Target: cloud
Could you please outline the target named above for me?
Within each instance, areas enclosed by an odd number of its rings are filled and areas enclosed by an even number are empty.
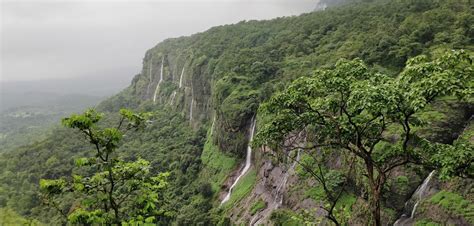
[[[101,76],[129,79],[140,70],[142,58],[146,50],[167,38],[193,34],[217,25],[235,23],[242,20],[257,19],[266,19],[282,16],[294,15],[311,11],[316,4],[314,0],[221,0],[209,1],[190,0],[156,1],[106,0],[94,1],[90,0],[80,1],[51,0],[47,1],[17,0],[1,0],[1,81],[14,81],[62,78]]]

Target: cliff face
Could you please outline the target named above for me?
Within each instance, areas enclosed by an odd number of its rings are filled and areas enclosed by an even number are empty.
[[[446,32],[463,29],[467,8],[435,5],[422,9],[407,10],[411,5],[386,2],[369,6],[364,4],[327,10],[290,18],[281,18],[269,21],[252,21],[213,28],[208,31],[191,36],[167,40],[148,50],[144,57],[142,70],[133,80],[131,86],[111,100],[120,106],[142,107],[148,110],[159,108],[169,108],[185,117],[194,130],[209,129],[212,121],[213,126],[207,140],[217,151],[212,153],[205,149],[202,155],[224,155],[235,160],[243,159],[248,142],[248,130],[251,120],[257,113],[258,106],[274,92],[280,90],[297,77],[311,74],[314,69],[334,64],[338,59],[359,57],[374,67],[392,73],[398,72],[407,58],[421,53],[434,54],[439,50],[472,46],[470,39],[445,40],[441,42],[435,38]],[[257,150],[253,157],[254,162],[249,173],[252,181],[245,196],[233,201],[234,207],[224,208],[224,214],[236,223],[270,223],[270,214],[279,208],[293,211],[308,210],[319,219],[323,214],[313,188],[317,187],[316,183],[297,174],[297,167],[292,162],[277,164],[273,157]],[[390,209],[384,212],[385,221],[394,222],[403,210],[405,202],[423,180],[427,172],[420,170],[422,177],[401,168],[396,174],[401,178],[408,178],[409,182],[401,190],[394,181],[389,190],[393,193],[387,194],[387,199],[400,200],[384,204]],[[214,208],[218,209],[218,203],[242,167],[237,164],[229,172],[211,167],[214,163],[203,161],[203,171],[200,176],[220,177],[211,181],[217,194]],[[348,221],[358,225],[367,223],[361,210],[367,207],[362,187],[360,194],[348,194],[343,203],[350,209]],[[458,113],[447,112],[451,117],[444,123],[458,126],[466,121],[462,107]],[[429,41],[425,40],[424,27],[414,25],[414,18],[430,26]],[[442,139],[449,128],[440,126],[438,131],[431,131],[428,135]],[[452,21],[438,24],[433,19],[449,11]],[[327,168],[336,169],[343,163],[337,156],[327,163]],[[418,48],[407,50],[408,41]],[[278,212],[277,217],[292,215],[285,212]],[[354,178],[356,184],[362,178]]]
[[[206,77],[206,71],[202,70],[202,65],[197,65],[193,64],[195,60],[190,56],[188,52],[177,50],[174,51],[160,50],[160,48],[153,48],[147,52],[143,62],[143,67],[142,71],[132,85],[133,86],[135,95],[139,97],[142,102],[148,102],[154,105],[168,105],[184,113],[190,120],[195,122],[209,120],[208,116],[203,118],[203,112],[207,112],[209,106],[210,94],[210,82]]]
[[[222,80],[228,80],[227,72],[219,70],[219,63],[225,62],[227,56],[223,54],[210,57],[204,53],[195,53],[203,50],[193,48],[193,41],[198,40],[195,45],[202,45],[199,41],[201,33],[189,38],[183,38],[168,40],[147,51],[144,59],[141,73],[135,77],[127,91],[118,95],[127,95],[132,94],[133,98],[137,100],[138,105],[168,107],[180,113],[188,119],[192,128],[198,128],[216,116],[216,126],[217,134],[225,134],[232,137],[227,144],[226,138],[216,137],[221,148],[239,154],[245,147],[246,142],[245,138],[246,133],[242,131],[248,124],[248,119],[254,115],[257,107],[257,100],[251,100],[250,105],[242,105],[243,109],[238,109],[230,114],[227,109],[223,109],[223,105],[240,105],[241,98],[236,102],[228,90],[215,90],[220,88],[218,83]],[[236,90],[237,94],[252,95],[252,92],[245,94],[246,90]],[[226,49],[226,46],[219,46],[220,49]],[[239,143],[231,142],[236,139]],[[171,47],[178,46],[176,49]]]

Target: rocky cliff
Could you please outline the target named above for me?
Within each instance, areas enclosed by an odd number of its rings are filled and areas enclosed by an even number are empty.
[[[169,39],[148,50],[144,57],[142,70],[133,80],[131,86],[110,100],[120,107],[141,106],[145,109],[168,108],[187,119],[191,128],[210,130],[203,155],[207,158],[229,158],[240,162],[244,159],[252,117],[266,117],[257,114],[257,107],[274,92],[282,89],[292,80],[300,76],[311,74],[316,68],[329,66],[341,58],[361,58],[375,68],[393,74],[399,71],[408,57],[423,53],[432,54],[447,48],[472,48],[472,39],[441,39],[441,35],[449,31],[458,32],[469,19],[467,5],[433,4],[416,7],[407,3],[398,3],[387,1],[376,1],[376,3],[361,3],[288,18],[280,18],[268,21],[245,21],[234,25],[220,26],[192,36]],[[298,174],[298,167],[293,160],[285,164],[277,163],[271,153],[257,148],[252,156],[253,162],[251,169],[243,180],[250,181],[247,187],[241,188],[245,195],[230,201],[233,204],[220,209],[233,222],[239,224],[271,223],[273,219],[290,218],[293,213],[307,211],[316,218],[321,218],[322,212],[317,196],[317,183]],[[397,170],[398,180],[391,182],[385,205],[384,216],[386,222],[395,222],[406,209],[405,203],[430,172],[417,167],[418,173],[409,173],[410,169]],[[458,129],[467,122],[472,114],[472,106],[462,106],[449,102],[426,114],[441,122],[426,132],[427,136],[444,143],[459,135]],[[204,167],[201,176],[209,176],[216,194],[214,208],[219,209],[218,204],[242,168],[244,163],[217,167],[203,158]],[[354,177],[353,185],[358,192],[344,196],[343,207],[348,209],[347,221],[356,224],[367,224],[364,218],[367,194],[357,181],[361,179]],[[327,163],[327,167],[336,170],[344,164],[340,156],[333,156]],[[449,14],[452,20],[436,23],[443,13]],[[431,216],[419,214],[418,220]],[[105,101],[104,108],[112,110]],[[463,35],[470,35],[468,30]]]

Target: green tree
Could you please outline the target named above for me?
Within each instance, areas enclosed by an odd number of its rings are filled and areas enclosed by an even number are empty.
[[[440,177],[443,179],[447,179],[455,176],[463,178],[467,178],[474,179],[474,145],[472,141],[466,140],[462,138],[454,141],[453,145],[436,143],[433,144],[426,141],[422,143],[424,149],[429,151],[430,155],[424,158],[423,162],[439,170]]]
[[[94,148],[94,157],[85,157],[74,160],[79,169],[80,174],[73,174],[71,178],[49,179],[40,179],[40,186],[41,192],[44,203],[59,210],[67,219],[70,223],[79,224],[104,224],[151,223],[157,221],[167,213],[160,206],[162,199],[160,193],[167,184],[168,173],[161,173],[156,176],[150,175],[150,162],[140,158],[132,162],[122,160],[115,151],[119,146],[125,132],[138,129],[145,126],[146,121],[151,115],[147,113],[134,113],[123,108],[120,112],[120,119],[116,128],[101,128],[97,125],[104,115],[93,110],[89,110],[79,115],[74,114],[68,118],[63,119],[63,124],[68,127],[78,129],[87,139]],[[69,210],[61,208],[60,202],[65,200],[64,196],[72,194],[77,201]]]
[[[412,143],[418,139],[412,128],[420,123],[416,115],[437,97],[447,95],[455,95],[461,98],[471,97],[473,93],[473,66],[471,56],[463,51],[452,51],[430,62],[427,56],[419,56],[408,60],[405,68],[396,78],[379,73],[374,73],[360,60],[340,60],[333,69],[317,70],[312,77],[303,77],[296,80],[284,91],[275,95],[260,109],[263,114],[271,114],[270,120],[264,124],[257,135],[257,144],[266,145],[277,148],[286,145],[291,137],[303,131],[308,135],[309,149],[315,151],[319,149],[341,150],[354,156],[361,162],[365,169],[366,184],[368,191],[373,225],[381,225],[381,201],[383,188],[394,168],[411,163],[419,163],[420,153]],[[399,133],[396,140],[389,134]]]

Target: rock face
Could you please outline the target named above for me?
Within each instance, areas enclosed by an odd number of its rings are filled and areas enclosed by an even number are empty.
[[[132,84],[125,92],[133,97],[135,101],[149,109],[161,107],[171,108],[181,113],[187,119],[194,130],[204,129],[214,117],[213,142],[223,152],[230,152],[236,157],[244,158],[248,144],[247,131],[261,101],[268,99],[271,94],[299,76],[308,75],[315,69],[341,57],[352,58],[364,54],[366,49],[374,49],[378,46],[366,46],[349,54],[338,52],[334,48],[339,45],[356,47],[352,34],[346,42],[325,44],[320,42],[321,38],[337,38],[347,30],[339,28],[353,27],[352,23],[332,24],[326,27],[329,21],[318,22],[322,16],[309,14],[298,18],[278,19],[273,21],[255,22],[243,22],[236,26],[232,25],[214,28],[206,32],[187,37],[166,40],[148,51],[143,60],[143,67],[140,74],[133,79]],[[257,175],[257,180],[252,191],[228,213],[235,224],[270,224],[269,218],[273,210],[284,208],[295,210],[305,209],[314,211],[315,215],[321,216],[325,213],[318,208],[321,203],[305,196],[305,191],[296,189],[289,195],[289,190],[299,181],[294,172],[294,161],[277,165],[264,150],[256,150],[252,157]],[[397,188],[390,190],[401,194],[389,196],[393,201],[384,205],[394,210],[393,223],[404,212],[412,212],[404,209],[403,205],[423,179],[410,174],[406,191]],[[428,137],[432,140],[448,139],[442,142],[452,141],[451,137],[464,122],[465,117],[472,115],[472,105],[468,105],[465,116],[460,116],[451,111],[447,112],[454,120],[446,121],[446,126],[437,126],[441,130],[428,132],[438,136]],[[225,191],[230,188],[244,165],[227,176],[227,182],[221,185],[221,195],[216,195],[221,201],[225,196]],[[357,187],[357,201],[355,205],[359,207],[366,204],[367,192]],[[344,166],[340,158],[335,157],[329,166],[336,169]],[[250,209],[259,199],[265,203],[265,207],[256,211]],[[266,31],[268,25],[277,24],[281,21],[287,21],[274,31]],[[302,50],[319,48],[318,44],[325,48],[318,50],[331,50],[325,53]],[[397,14],[392,16],[378,15],[390,21],[401,16]],[[362,212],[359,218],[351,221],[364,224],[364,216]],[[341,3],[346,1],[321,1],[322,4]],[[298,39],[290,38],[289,34],[302,34]],[[379,30],[363,31],[375,35]],[[442,109],[457,109],[459,106],[449,106]],[[299,44],[317,44],[307,48]],[[123,95],[124,102],[130,102],[127,95]],[[398,22],[391,27],[401,27]],[[405,176],[401,169],[399,176]],[[373,27],[369,24],[363,25],[369,28]],[[392,143],[398,139],[394,135]],[[388,50],[394,45],[383,48]],[[357,21],[366,21],[363,17]],[[295,23],[299,26],[287,26]],[[280,28],[286,31],[280,34]]]
[[[405,204],[404,211],[400,217],[395,221],[394,226],[410,225],[414,223],[414,219],[416,215],[418,207],[423,200],[424,199],[438,191],[436,177],[435,179],[436,171],[434,170],[429,173],[429,174],[415,191],[412,196]]]
[[[206,68],[206,64],[190,66],[194,64],[193,57],[189,57],[186,52],[178,52],[179,50],[169,52],[156,47],[148,51],[144,60],[142,72],[134,84],[135,92],[144,102],[150,101],[155,104],[168,105],[182,112],[190,119],[190,124],[197,126],[197,122],[204,122],[209,120],[210,111],[209,107],[210,101],[210,87],[209,80],[205,79]]]
[[[193,55],[192,51],[180,49],[167,49],[160,45],[148,51],[144,60],[142,72],[133,79],[131,90],[141,103],[148,103],[152,106],[165,106],[170,107],[178,111],[189,120],[189,124],[195,129],[215,118],[214,123],[216,127],[213,131],[219,143],[219,139],[229,142],[238,141],[230,146],[234,150],[240,151],[242,157],[247,143],[246,137],[249,119],[247,115],[240,115],[236,118],[241,121],[229,126],[229,118],[219,110],[215,88],[216,78],[215,69],[205,57]],[[325,212],[318,207],[322,204],[310,198],[304,198],[304,191],[288,194],[289,187],[297,182],[298,178],[295,174],[295,162],[279,165],[274,164],[271,158],[265,155],[265,151],[256,150],[253,157],[256,161],[253,167],[258,171],[257,180],[252,191],[231,210],[229,216],[235,224],[266,225],[271,224],[270,217],[273,211],[281,208],[290,209],[295,211],[303,209],[310,210],[318,217],[322,217]],[[437,182],[429,176],[421,185],[420,191],[416,191],[412,199],[407,202],[404,207],[397,204],[389,207],[400,211],[394,219],[398,219],[395,225],[413,225],[417,219],[416,214],[421,202],[437,191]],[[454,106],[454,109],[463,109],[456,113],[450,112],[456,120],[448,124],[456,126],[442,127],[456,137],[468,117],[472,116],[472,105],[466,106]],[[243,168],[243,166],[227,177],[227,182],[221,186],[221,192],[218,197],[221,201],[226,195],[225,191],[229,190]],[[340,168],[343,164],[340,158],[335,158],[330,165],[334,168]],[[265,207],[256,211],[251,210],[257,201],[265,202]],[[366,223],[363,219],[351,219],[352,222]],[[457,218],[450,218],[450,222],[462,222]],[[219,144],[221,150],[227,151],[226,146]],[[365,201],[361,198],[357,202],[364,206]],[[426,216],[431,211],[425,211],[419,216]],[[447,143],[452,142],[453,138],[441,141]],[[416,187],[410,185],[409,190],[414,191]],[[400,194],[399,198],[404,198],[404,194]],[[430,139],[438,140],[438,136]],[[430,134],[443,134],[434,132]],[[255,114],[252,109],[250,113]],[[433,208],[432,212],[437,209]]]
[[[300,159],[300,151],[297,151],[297,156],[291,165],[285,168],[279,167],[274,167],[267,175],[267,177],[264,176],[264,184],[258,184],[259,187],[255,189],[257,195],[258,193],[267,204],[265,208],[259,212],[255,213],[250,222],[251,225],[255,225],[268,224],[269,218],[272,212],[282,206],[284,202],[284,198],[288,185],[289,178],[295,176],[295,169],[296,165]],[[270,187],[266,183],[266,178],[270,179]],[[272,166],[267,161],[267,168],[263,167],[265,170]],[[275,184],[277,185],[275,188]]]
[[[258,169],[257,180],[253,189],[250,194],[241,201],[236,208],[233,208],[230,215],[231,219],[237,224],[258,225],[266,225],[271,224],[270,216],[273,211],[279,208],[293,208],[295,203],[287,203],[287,191],[289,184],[293,183],[298,178],[295,174],[296,161],[293,161],[288,164],[277,165],[273,164],[271,159],[262,155],[263,151],[261,151],[256,153],[258,162],[255,166]],[[258,202],[263,202],[265,203],[264,207],[256,211],[252,211],[252,207]],[[299,153],[296,158],[299,160]]]
[[[222,199],[221,204],[221,205],[228,201],[229,200],[231,195],[232,195],[233,189],[237,184],[240,180],[249,170],[252,165],[252,150],[251,143],[253,139],[255,133],[256,121],[257,120],[253,119],[250,127],[249,138],[249,143],[247,148],[245,164],[243,168],[239,173],[230,187],[227,192],[227,195]]]

